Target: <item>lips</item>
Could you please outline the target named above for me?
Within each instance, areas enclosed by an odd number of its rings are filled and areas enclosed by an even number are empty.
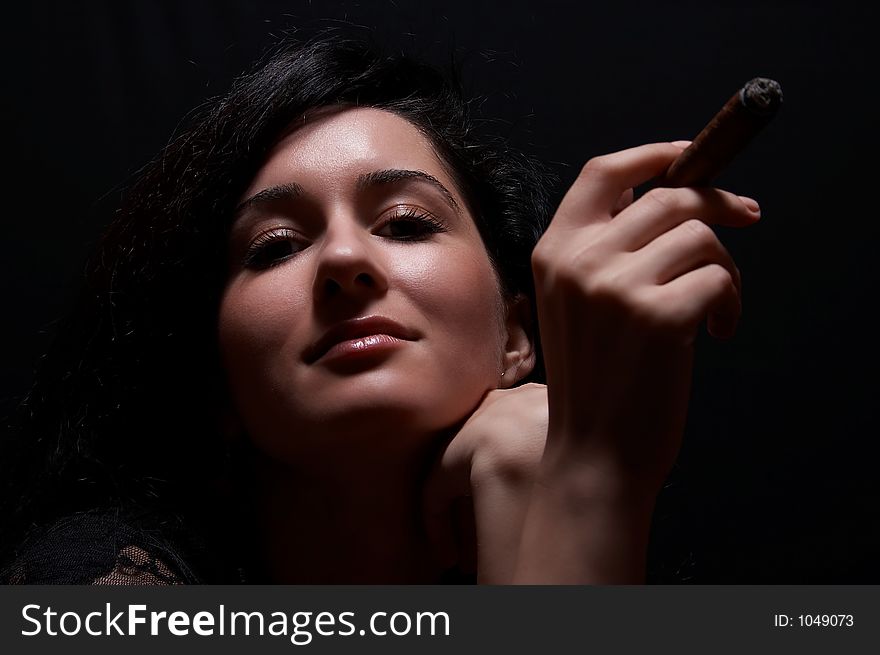
[[[419,337],[415,332],[404,327],[392,320],[381,316],[370,316],[342,322],[332,327],[315,342],[308,347],[304,353],[303,359],[308,365],[317,361],[336,345],[344,342],[382,335],[395,339],[411,341]],[[381,340],[371,340],[377,342]]]

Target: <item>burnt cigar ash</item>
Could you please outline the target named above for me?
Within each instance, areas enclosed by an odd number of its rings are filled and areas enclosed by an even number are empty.
[[[765,78],[754,78],[736,92],[672,164],[661,179],[658,186],[676,187],[708,185],[775,115],[782,102],[782,89],[778,82]]]

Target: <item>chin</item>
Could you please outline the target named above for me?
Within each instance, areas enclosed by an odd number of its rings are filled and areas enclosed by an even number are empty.
[[[414,393],[391,394],[385,393],[376,395],[362,392],[356,402],[347,403],[334,408],[330,406],[321,423],[328,427],[333,426],[337,430],[345,432],[355,431],[374,432],[378,430],[402,433],[437,431],[448,428],[463,418],[463,412],[452,411],[437,403],[437,397],[420,397]]]
[[[383,366],[351,374],[331,373],[325,369],[314,375],[297,379],[295,385],[280,375],[264,394],[250,388],[250,410],[266,408],[268,395],[276,398],[270,411],[251,411],[245,420],[252,429],[251,435],[263,434],[261,449],[277,459],[298,461],[315,447],[323,451],[325,447],[341,449],[356,457],[357,444],[368,444],[372,450],[380,443],[393,450],[407,450],[432,441],[437,435],[461,424],[480,402],[486,390],[484,381],[468,376],[441,376],[424,366]]]
[[[428,376],[397,376],[385,371],[377,371],[375,375],[366,374],[337,382],[324,388],[320,394],[310,394],[309,399],[315,411],[308,420],[322,426],[322,430],[348,434],[364,432],[398,433],[405,436],[414,433],[433,433],[450,428],[464,420],[479,402],[483,394],[483,388],[476,388],[472,393],[463,385],[452,380],[433,380]]]

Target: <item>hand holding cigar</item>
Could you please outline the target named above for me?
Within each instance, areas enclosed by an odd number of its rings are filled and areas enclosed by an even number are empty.
[[[746,227],[758,222],[761,208],[754,200],[717,188],[693,188],[707,185],[772,117],[782,100],[778,83],[757,79],[746,84],[683,152],[678,143],[650,143],[588,160],[532,253],[538,320],[546,371],[548,419],[545,445],[520,540],[514,582],[528,584],[587,584],[632,583],[642,580],[654,501],[678,455],[686,422],[698,330],[704,322],[711,336],[727,340],[735,334],[742,310],[742,281],[739,269],[711,226]],[[633,190],[652,179],[662,181],[637,199]]]
[[[746,228],[760,220],[760,206],[753,200],[709,185],[713,179],[772,117],[782,100],[778,83],[759,79],[745,85],[682,152],[680,143],[652,143],[592,158],[565,197],[532,255],[538,318],[547,377],[548,425],[546,443],[519,545],[515,583],[632,583],[642,580],[654,501],[678,455],[686,422],[698,331],[703,323],[712,337],[725,340],[735,335],[742,311],[742,277],[734,259],[711,227]],[[656,187],[637,198],[634,190],[652,179]],[[610,502],[604,511],[593,511],[607,499],[623,498],[626,503]],[[564,544],[548,559],[549,545]]]
[[[782,103],[782,88],[776,81],[765,78],[754,78],[738,90],[702,130],[687,149],[674,161],[657,185],[666,187],[704,186],[710,183],[773,117]]]

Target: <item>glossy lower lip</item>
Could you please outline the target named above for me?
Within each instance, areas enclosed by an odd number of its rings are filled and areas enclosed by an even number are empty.
[[[318,361],[330,362],[334,361],[351,360],[374,357],[386,354],[400,347],[406,340],[385,334],[375,334],[342,341],[332,346],[320,357]]]

